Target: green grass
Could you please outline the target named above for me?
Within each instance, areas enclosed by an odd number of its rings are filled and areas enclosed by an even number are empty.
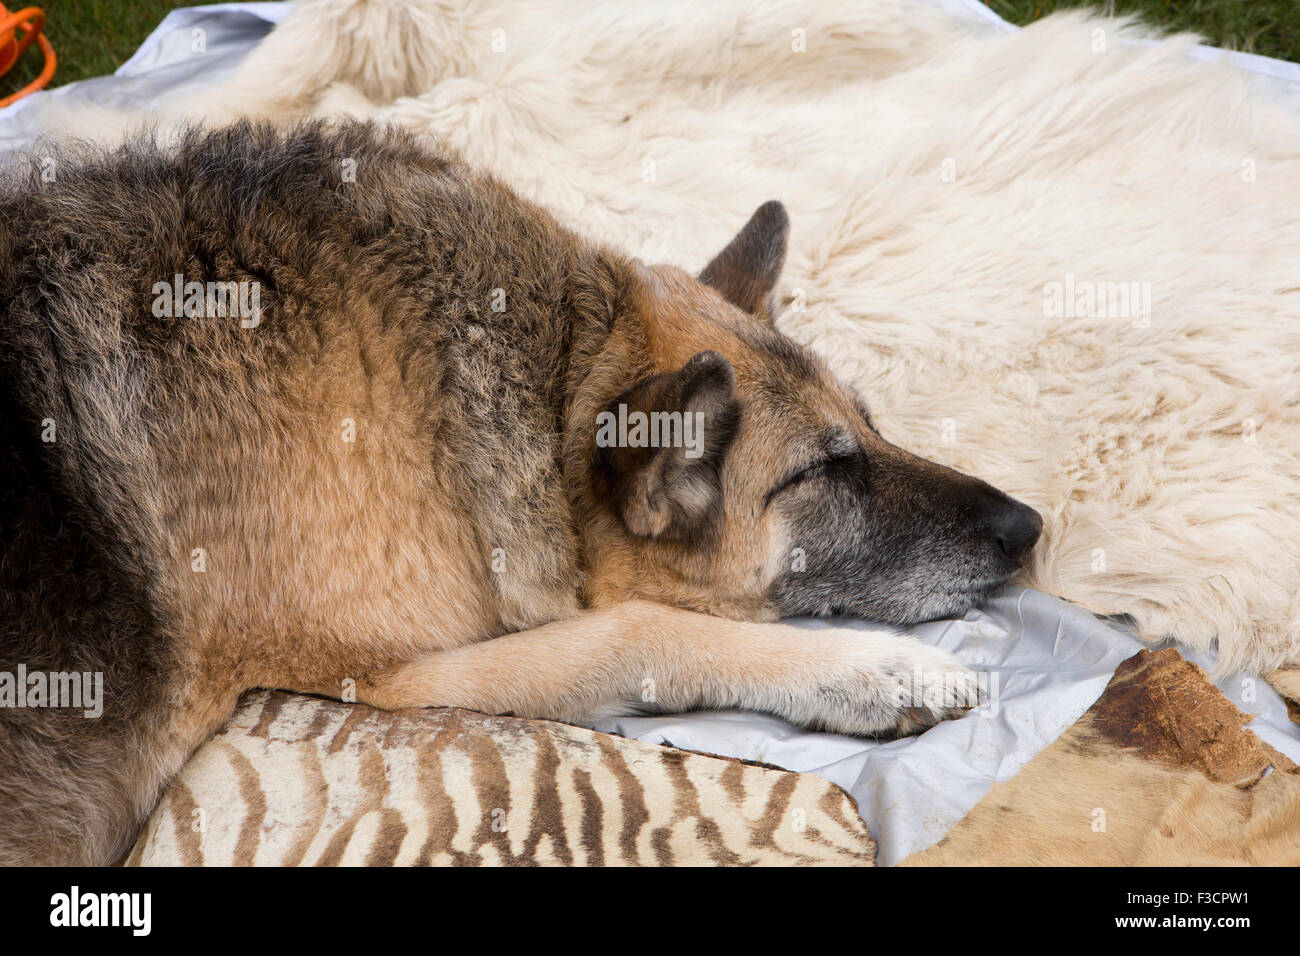
[[[1141,20],[1168,32],[1187,31],[1199,34],[1211,45],[1293,61],[1300,61],[1300,0],[1115,0],[1107,3],[1087,2],[1083,0],[984,0],[987,6],[1009,22],[1024,25],[1058,10],[1083,7],[1100,8],[1118,15],[1136,14]]]
[[[33,4],[46,12],[45,32],[54,48],[58,67],[49,87],[95,76],[110,74],[128,58],[170,10],[177,7],[199,5],[193,0],[51,0],[3,0],[11,12]],[[0,79],[0,97],[7,96],[33,80],[40,72],[43,60],[40,50],[34,45],[29,48],[11,71]]]
[[[1149,23],[1167,30],[1187,30],[1199,33],[1214,45],[1300,62],[1300,0],[1115,0],[1101,5],[1080,0],[986,0],[988,6],[1010,22],[1023,25],[1059,9],[1103,6],[1118,14],[1136,14]],[[45,9],[47,16],[46,31],[58,56],[58,69],[50,86],[110,73],[126,60],[171,8],[197,4],[192,0],[30,0]],[[6,96],[32,80],[39,73],[42,57],[34,46],[5,77],[0,78],[0,97]],[[23,6],[22,0],[5,0],[12,10]]]

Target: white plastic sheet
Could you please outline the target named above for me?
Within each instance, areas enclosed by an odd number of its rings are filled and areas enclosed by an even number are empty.
[[[903,632],[951,652],[988,676],[991,701],[957,720],[943,723],[916,737],[882,743],[800,730],[776,717],[735,712],[702,712],[673,716],[609,719],[595,725],[598,729],[656,743],[774,764],[791,770],[818,773],[850,792],[879,844],[881,864],[889,865],[940,840],[998,782],[1007,780],[1079,718],[1097,700],[1119,663],[1146,647],[1119,623],[1100,619],[1077,606],[1036,591],[1012,587],[958,620],[932,622],[907,629]],[[1300,760],[1300,729],[1288,719],[1284,701],[1260,678],[1229,677],[1216,683],[1246,713],[1257,715],[1250,726],[1262,739],[1295,760]],[[862,621],[797,619],[787,622],[799,627],[879,627]],[[1212,658],[1182,649],[1183,656],[1209,669]]]

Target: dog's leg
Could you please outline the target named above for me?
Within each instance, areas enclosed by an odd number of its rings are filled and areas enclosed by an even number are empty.
[[[704,708],[739,708],[776,714],[804,727],[866,736],[908,733],[961,712],[978,701],[975,674],[947,653],[898,635],[842,629],[805,630],[774,624],[743,623],[646,602],[628,602],[529,630],[440,653],[356,678],[356,699],[386,709],[421,706],[457,706],[484,712],[583,723],[618,714],[683,711]]]

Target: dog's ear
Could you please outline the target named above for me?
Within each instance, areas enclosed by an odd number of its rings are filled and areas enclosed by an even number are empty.
[[[597,416],[595,467],[613,506],[629,533],[648,538],[694,543],[705,537],[716,523],[721,507],[720,466],[739,422],[740,407],[734,392],[734,372],[728,360],[714,351],[705,351],[694,356],[680,371],[647,377],[618,396]]]
[[[741,230],[721,252],[713,258],[700,274],[699,279],[717,290],[732,304],[766,321],[773,320],[772,294],[785,262],[789,229],[789,217],[783,205],[777,201],[769,201],[760,206]]]

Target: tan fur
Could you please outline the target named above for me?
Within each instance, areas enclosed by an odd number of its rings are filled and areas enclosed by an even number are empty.
[[[997,783],[981,802],[939,843],[906,859],[905,865],[1206,866],[1243,865],[1300,866],[1300,768],[1242,727],[1249,719],[1225,699],[1198,668],[1170,649],[1139,654],[1120,666],[1105,693],[1082,719],[1008,781]]]
[[[1058,744],[1044,752],[1011,781],[997,785],[942,843],[905,859],[903,865],[952,866],[1162,866],[1300,865],[1300,775],[1275,770],[1268,777],[1218,784],[1197,771],[1176,768],[1121,751],[1087,755]]]

